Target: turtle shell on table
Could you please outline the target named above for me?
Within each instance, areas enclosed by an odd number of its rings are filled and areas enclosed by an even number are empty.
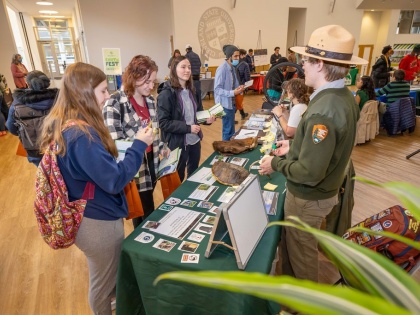
[[[222,184],[226,185],[235,186],[240,185],[247,177],[251,173],[244,168],[240,166],[222,161],[218,161],[213,164],[212,169],[212,173],[214,177],[215,175],[216,180]]]
[[[222,154],[228,155],[237,154],[241,153],[245,151],[252,150],[258,145],[258,137],[248,137],[250,138],[240,139],[234,139],[227,141],[215,141],[213,142],[213,146],[214,150]]]

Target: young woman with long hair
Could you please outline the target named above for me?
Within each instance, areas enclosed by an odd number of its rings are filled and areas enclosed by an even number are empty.
[[[201,97],[195,91],[191,74],[191,65],[188,59],[184,56],[179,56],[174,59],[171,65],[170,79],[164,83],[162,90],[158,95],[159,123],[162,134],[162,139],[168,143],[170,149],[173,150],[179,147],[182,151],[180,156],[177,170],[182,183],[185,176],[185,170],[187,167],[187,177],[191,175],[198,167],[201,154],[201,140],[203,136],[201,129],[197,122],[196,116],[196,112],[204,109],[198,105],[197,98]],[[210,124],[215,121],[215,117],[209,117],[205,123]]]
[[[127,150],[124,160],[118,163],[115,159],[118,155],[116,146],[104,124],[101,110],[109,96],[107,89],[106,75],[99,69],[91,65],[79,62],[68,66],[63,77],[63,83],[56,102],[49,114],[45,119],[41,137],[40,146],[43,151],[54,141],[57,148],[57,158],[59,167],[67,187],[70,201],[81,199],[85,187],[88,182],[92,183],[95,187],[93,199],[87,201],[83,219],[80,226],[75,242],[76,246],[84,252],[88,260],[90,282],[89,289],[89,304],[94,314],[111,314],[111,298],[114,293],[119,256],[124,235],[123,218],[128,216],[127,204],[123,189],[137,172],[142,162],[144,153],[148,145],[152,143],[153,137],[151,128],[144,128],[139,131],[131,147]]]

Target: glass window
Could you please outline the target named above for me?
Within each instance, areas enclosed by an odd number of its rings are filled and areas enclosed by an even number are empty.
[[[397,34],[419,34],[420,32],[420,11],[408,10],[401,10],[400,12],[400,16],[397,29]]]

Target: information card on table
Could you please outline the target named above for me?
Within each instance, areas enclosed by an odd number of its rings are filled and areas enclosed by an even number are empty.
[[[186,209],[178,207],[175,207],[166,215],[159,221],[159,226],[151,231],[164,235],[182,240],[189,232],[189,231],[193,229],[196,224],[200,221],[204,214],[199,212]]]

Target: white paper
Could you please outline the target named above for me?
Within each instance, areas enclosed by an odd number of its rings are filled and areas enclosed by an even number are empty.
[[[232,157],[229,161],[229,163],[237,165],[242,167],[247,163],[249,159],[248,158]]]
[[[245,85],[245,88],[249,87],[253,85],[253,79],[250,80],[245,82],[244,87]]]
[[[194,227],[201,219],[204,214],[199,212],[178,207],[175,207],[159,221],[160,225],[152,231],[157,233],[182,240]]]
[[[202,200],[206,200],[210,199],[210,198],[218,188],[219,187],[209,185],[207,184],[200,184],[193,192],[189,197],[189,198],[193,199]]]
[[[119,140],[115,140],[115,142],[117,149],[118,153],[117,162],[118,162],[123,160],[125,156],[126,150],[132,146],[133,142],[131,141]]]
[[[258,134],[258,130],[240,129],[239,133],[233,138],[236,139],[243,139],[251,137],[256,137]]]
[[[219,198],[218,201],[221,202],[228,203],[234,196],[236,192],[236,188],[234,187],[228,187]]]
[[[186,180],[190,181],[212,185],[216,180],[213,175],[211,169],[212,168],[203,167],[196,172],[190,177]]]
[[[248,119],[252,121],[265,122],[266,120],[266,119],[262,117],[258,117],[252,116]]]
[[[216,162],[218,161],[222,161],[226,162],[228,159],[228,157],[227,156],[217,155],[217,157],[216,155],[210,163],[210,165],[212,165]],[[212,184],[211,182],[210,184]]]

